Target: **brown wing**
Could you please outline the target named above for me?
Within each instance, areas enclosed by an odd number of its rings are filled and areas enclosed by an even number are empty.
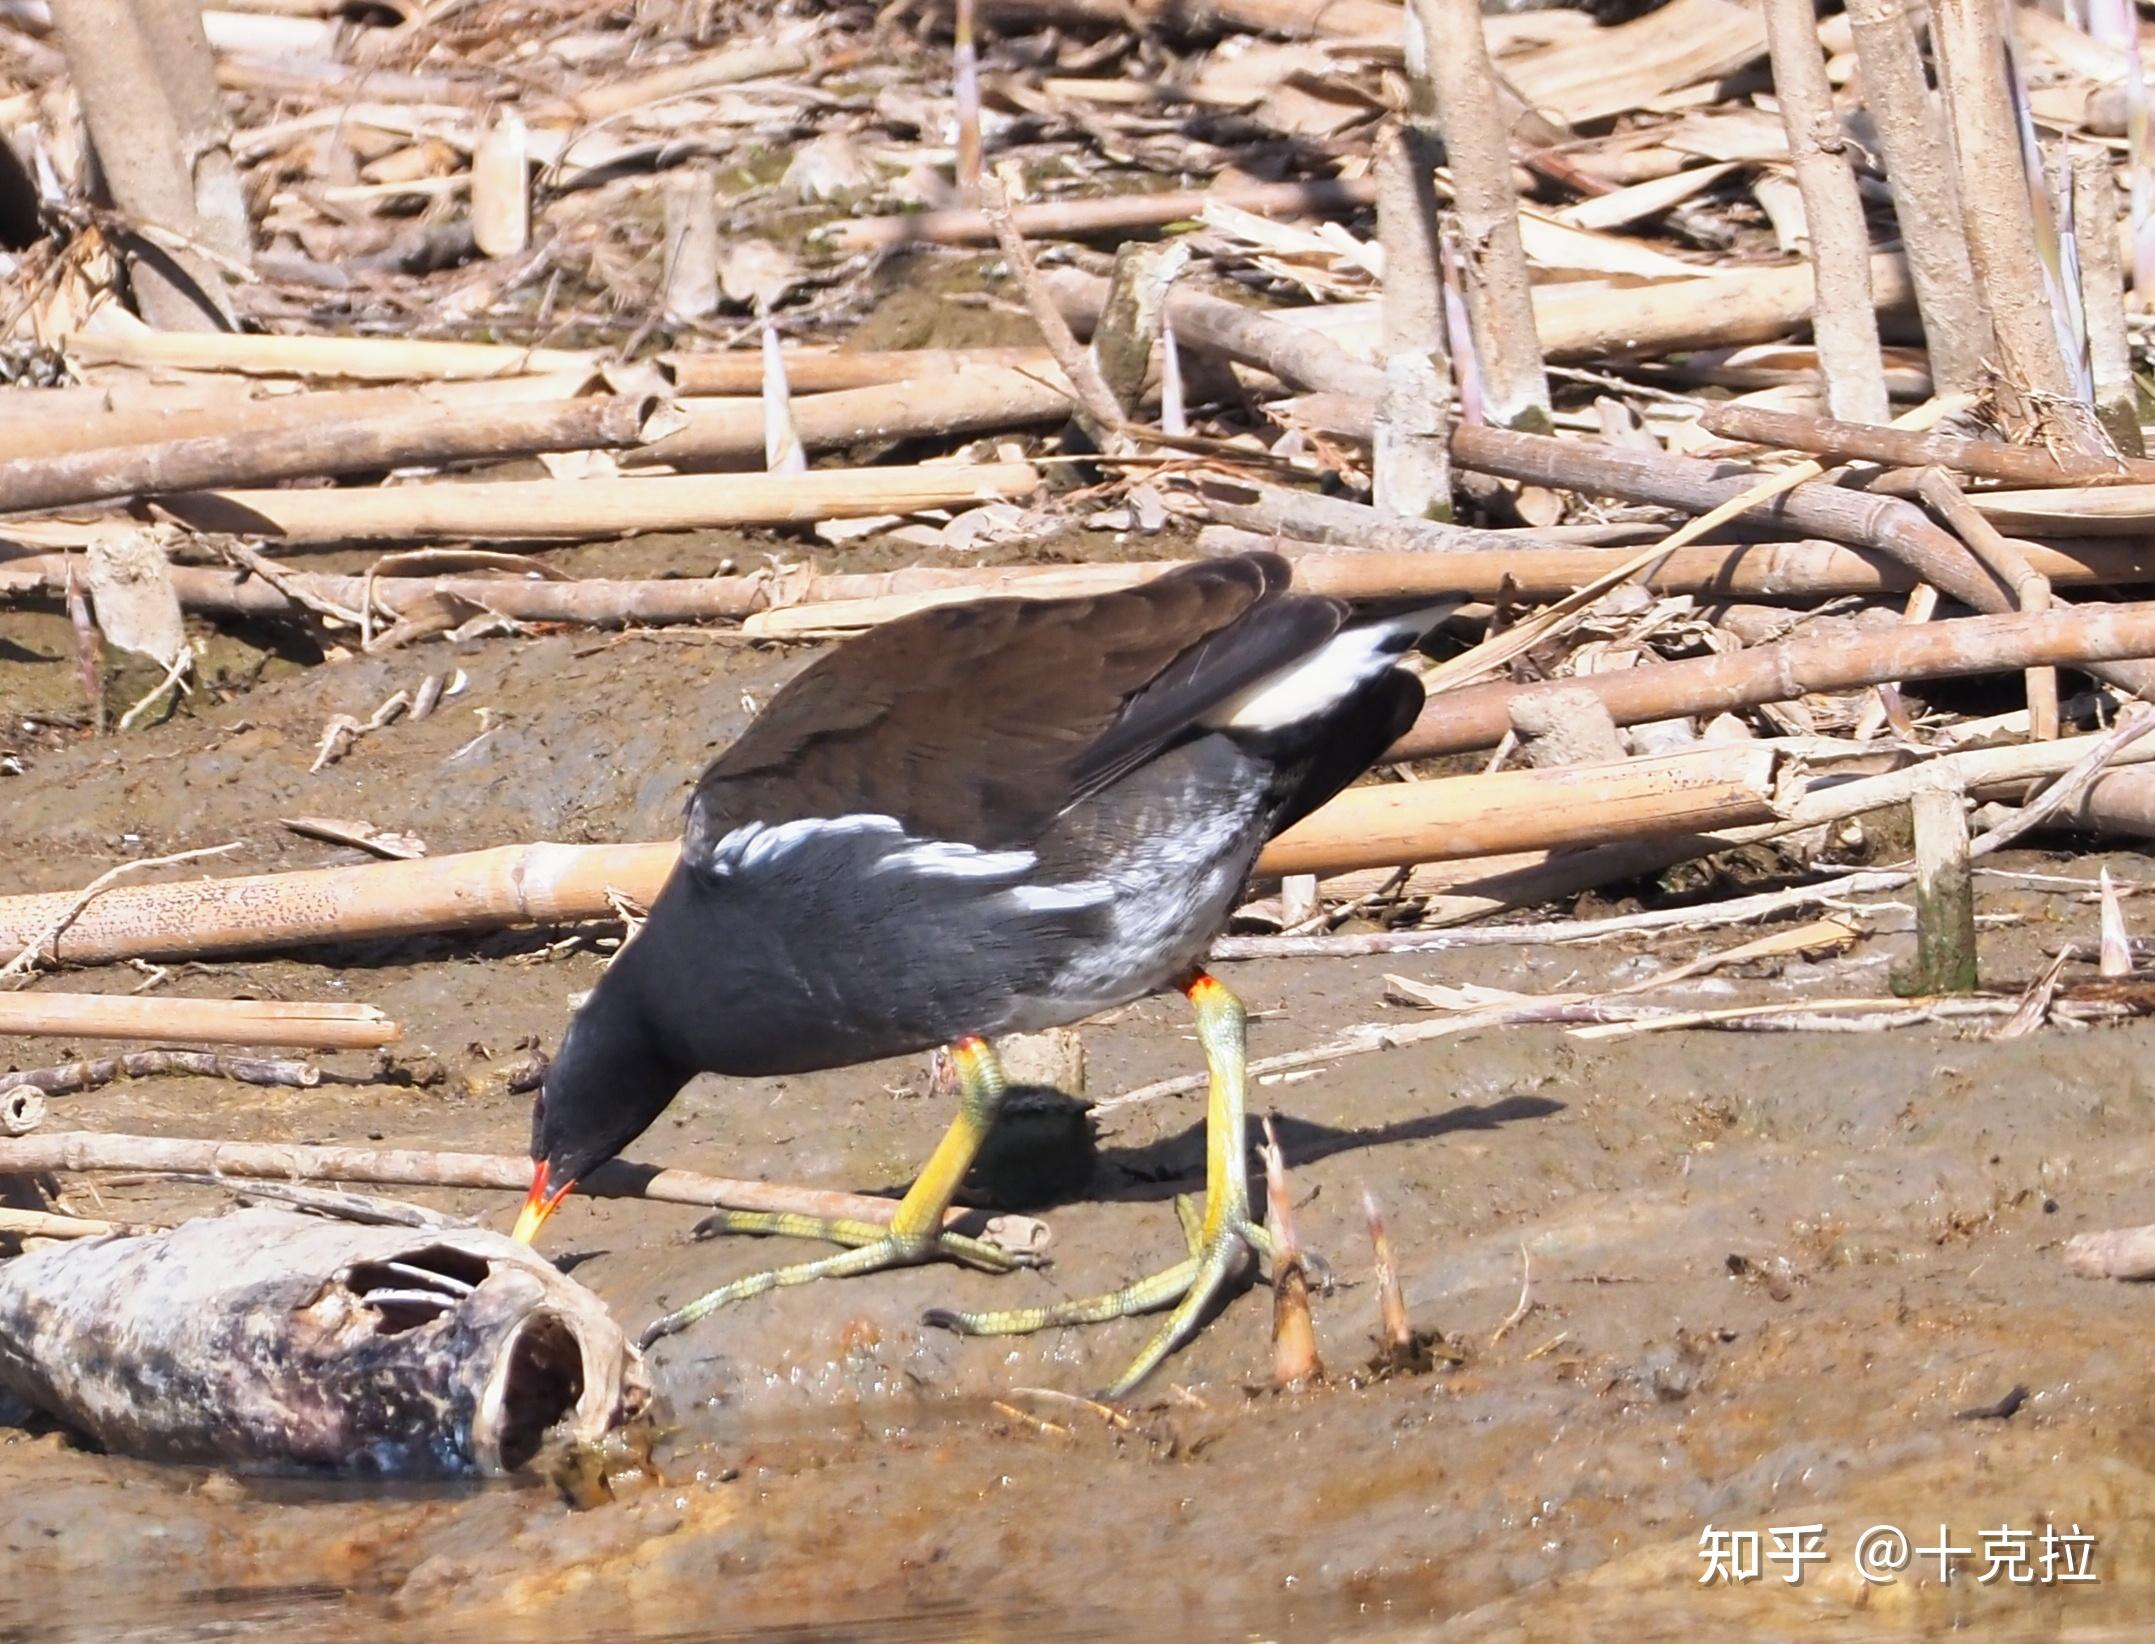
[[[1261,605],[1306,607],[1335,627],[1339,608],[1328,601],[1277,601],[1291,570],[1276,554],[1254,554],[1191,564],[1136,587],[1102,595],[1047,600],[993,599],[928,609],[879,627],[832,650],[786,684],[736,742],[707,769],[689,803],[689,842],[713,843],[738,825],[868,813],[894,817],[910,834],[990,847],[1026,842],[1086,787],[1097,786],[1182,729],[1197,712],[1292,656],[1304,641],[1276,620],[1255,623],[1269,641],[1245,646],[1232,630]],[[1104,743],[1112,758],[1081,765]]]

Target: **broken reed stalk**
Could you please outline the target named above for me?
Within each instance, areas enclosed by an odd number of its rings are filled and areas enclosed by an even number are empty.
[[[38,1238],[49,1239],[69,1239],[103,1237],[118,1233],[135,1233],[147,1230],[143,1227],[94,1218],[84,1218],[39,1211],[0,1207],[0,1236],[18,1240]]]
[[[1267,1225],[1273,1241],[1271,1273],[1274,1296],[1272,1381],[1276,1389],[1285,1390],[1322,1383],[1325,1375],[1310,1310],[1308,1276],[1297,1233],[1284,1160],[1272,1118],[1266,1114],[1263,1123],[1265,1139],[1260,1150],[1266,1178]]]
[[[11,1086],[0,1089],[0,1136],[15,1137],[29,1134],[42,1124],[48,1113],[46,1093],[36,1087]]]
[[[522,255],[530,242],[530,149],[528,128],[514,107],[498,111],[474,149],[470,167],[470,201],[473,244],[481,256],[497,259]]]
[[[447,381],[595,372],[608,362],[602,353],[443,340],[218,332],[167,332],[146,328],[74,333],[62,340],[63,353],[80,364],[126,365],[149,370],[228,372],[265,376],[387,382]]]
[[[1869,234],[1864,209],[1847,155],[1849,145],[1826,73],[1815,0],[1762,0],[1775,91],[1804,208],[1808,244],[1804,249],[1815,278],[1814,334],[1829,407],[1835,416],[1880,423],[1890,415],[1877,324],[1868,278]]]
[[[1130,243],[1117,252],[1110,275],[1108,295],[1092,334],[1089,356],[1123,420],[1134,418],[1142,400],[1153,354],[1161,339],[1165,303],[1176,278],[1190,260],[1189,246],[1180,240],[1162,246]],[[1064,323],[1051,297],[1042,290],[1039,304],[1059,324]]]
[[[2080,292],[2087,330],[2089,364],[2096,415],[2120,453],[2137,458],[2144,455],[2119,253],[2117,194],[2108,153],[2099,151],[2074,154],[2072,188],[2073,220],[2080,272]]]
[[[1362,180],[1319,180],[1281,183],[1221,183],[1202,190],[1173,191],[1022,204],[1008,207],[1012,228],[1027,238],[1074,238],[1152,228],[1201,218],[1207,203],[1217,202],[1271,217],[1302,215],[1341,216],[1366,207],[1375,199],[1373,185]],[[834,224],[825,232],[836,248],[848,252],[882,250],[908,244],[979,245],[996,240],[993,219],[985,209],[956,208],[882,217],[862,217]]]
[[[1045,347],[1002,347],[851,351],[834,348],[787,346],[783,352],[789,387],[798,395],[822,394],[838,390],[879,387],[900,383],[931,383],[953,374],[983,367],[1005,367],[1034,373],[1053,368],[1053,356]],[[745,349],[660,355],[660,363],[678,394],[685,396],[754,396],[762,390],[761,355]]]
[[[173,1172],[286,1181],[340,1181],[387,1185],[484,1189],[523,1194],[529,1189],[533,1167],[528,1157],[423,1150],[218,1141],[79,1132],[61,1132],[0,1142],[0,1177],[45,1173]],[[887,1223],[898,1208],[898,1199],[731,1179],[614,1160],[578,1183],[578,1193],[713,1208]],[[987,1218],[988,1236],[1012,1249],[1034,1249],[1045,1240],[1046,1228],[1029,1217]],[[980,1212],[952,1207],[944,1225],[980,1229]]]
[[[1592,690],[1620,726],[1685,715],[1703,716],[1823,692],[1901,680],[1954,677],[2064,664],[2094,671],[2106,659],[2155,657],[2155,605],[2068,606],[2041,613],[1954,619],[1857,636],[1788,640],[1731,653],[1538,684],[1488,683],[1438,694],[1387,756],[1394,759],[1424,758],[1494,747],[1509,727],[1513,704],[1522,696],[1576,687]]]
[[[250,617],[303,616],[308,608],[356,611],[369,597],[391,620],[445,595],[517,620],[613,628],[742,620],[751,637],[783,638],[859,630],[929,606],[988,596],[1092,594],[1130,587],[1172,569],[1172,560],[1071,566],[921,567],[875,574],[754,574],[705,578],[558,580],[473,574],[374,577],[279,570],[275,585],[243,569],[174,566],[170,581],[185,611]],[[1352,600],[1461,591],[1480,600],[1509,588],[1521,599],[1556,599],[1605,576],[1631,556],[1626,551],[1502,545],[1535,540],[1529,533],[1475,532],[1489,546],[1459,549],[1447,540],[1419,545],[1394,533],[1403,523],[1336,499],[1310,498],[1350,511],[1337,536],[1394,545],[1333,553],[1321,543],[1284,540],[1275,529],[1205,528],[1199,546],[1209,551],[1286,550],[1294,560],[1296,587]],[[1776,600],[1905,592],[1915,580],[1903,565],[1877,552],[1807,541],[1680,547],[1638,578],[1653,593]],[[2155,581],[2155,549],[2122,540],[2051,548],[2021,543],[2023,557],[2055,587],[2116,587]],[[0,562],[0,597],[63,598],[71,557],[41,555]],[[1312,536],[1325,526],[1303,521]]]
[[[1967,394],[1981,387],[1985,363],[1995,347],[1990,320],[1978,299],[1961,217],[1960,184],[1942,107],[1927,84],[1918,29],[1904,0],[1849,0],[1847,14],[1859,63],[1864,101],[1873,115],[1921,321],[1935,393]]]
[[[798,41],[778,40],[745,42],[586,88],[567,99],[568,111],[584,121],[597,122],[667,99],[751,80],[799,74],[812,66],[807,48]]]
[[[419,484],[386,489],[308,490],[207,490],[172,494],[162,499],[162,508],[196,531],[268,536],[288,545],[439,538],[502,540],[572,540],[723,525],[775,526],[1023,498],[1037,490],[1039,474],[1026,462],[816,470],[802,474],[746,474]]]
[[[2023,553],[1983,517],[1944,468],[1934,466],[1921,471],[1916,490],[1981,562],[2013,591],[2017,608],[2024,613],[2049,610],[2053,602],[2050,582],[2033,568]],[[2032,735],[2041,741],[2057,737],[2059,726],[2058,680],[2054,666],[2027,670],[2026,685]]]
[[[2018,125],[2013,106],[2004,33],[2011,14],[1994,0],[1929,0],[1933,42],[1961,177],[1973,180],[1962,199],[1963,220],[1978,292],[1992,319],[1998,346],[2002,400],[2023,434],[2043,430],[2050,441],[2100,456],[2109,445],[2091,416],[2074,415],[2079,390],[2062,350],[2043,267]]]
[[[1734,346],[1786,338],[1809,320],[1816,295],[1810,267],[1801,263],[1789,267],[1757,269],[1614,290],[1598,282],[1543,284],[1532,292],[1542,356],[1549,361],[1589,360],[1615,353],[1645,355]],[[1381,393],[1381,367],[1354,358],[1328,336],[1305,324],[1192,291],[1177,291],[1168,312],[1179,339],[1264,370],[1294,386],[1349,395],[1368,407]],[[1073,324],[1089,323],[1100,307],[1105,281],[1066,269],[1048,277],[1051,291]],[[1913,302],[1907,268],[1898,253],[1878,253],[1870,261],[1871,293],[1881,312],[1902,309]],[[1374,342],[1378,314],[1368,305],[1369,335]]]
[[[1445,340],[1444,303],[1439,246],[1439,209],[1434,183],[1437,139],[1425,122],[1411,118],[1381,133],[1376,154],[1378,229],[1384,255],[1382,349],[1384,392],[1375,410],[1372,471],[1375,504],[1379,509],[1413,518],[1448,521],[1453,513],[1447,435],[1451,409],[1450,362]]]
[[[717,312],[721,298],[719,268],[721,253],[716,202],[717,180],[713,169],[703,166],[686,166],[667,171],[662,180],[663,239],[660,286],[665,314],[676,320],[701,320]],[[755,385],[738,392],[755,393]]]
[[[1910,798],[1915,854],[1916,955],[1910,971],[1895,980],[1895,990],[1905,996],[1926,997],[1973,992],[1978,984],[1976,929],[1966,799],[1963,785],[1951,767],[1942,764],[1924,768]]]
[[[57,399],[69,390],[46,390],[19,398],[33,402],[38,415],[9,415],[11,396],[0,396],[0,444],[10,462],[65,456],[94,450],[235,437],[251,433],[297,433],[303,426],[364,422],[403,413],[421,420],[458,409],[483,421],[495,407],[558,403],[578,398],[594,379],[578,373],[350,389],[287,391],[277,385],[221,382],[213,394],[194,387],[173,395],[100,393],[71,407]]]
[[[866,443],[1015,430],[1068,417],[1073,395],[1066,378],[1044,349],[1035,365],[959,364],[942,374],[790,398],[790,411],[796,437],[808,451],[844,450]],[[758,400],[728,398],[675,401],[683,423],[678,429],[623,456],[624,466],[662,465],[676,469],[758,465],[764,454],[764,408]]]
[[[674,867],[678,845],[666,842],[618,846],[514,845],[456,855],[109,891],[80,912],[56,946],[63,963],[167,952],[194,955],[276,948],[325,940],[568,922],[610,916],[613,890],[649,905]],[[1592,842],[1644,832],[1706,828],[1762,819],[1772,814],[1777,756],[1766,747],[1714,747],[1607,768],[1517,772],[1352,790],[1275,840],[1258,863],[1259,873],[1330,872],[1418,859]],[[20,930],[43,929],[65,895],[0,898],[0,944]]]
[[[1454,431],[1453,458],[1459,465],[1509,478],[1654,502],[1700,515],[1746,494],[1759,480],[1752,471],[1655,452],[1638,452],[1490,429],[1462,427]],[[1747,511],[1745,521],[1771,522],[1781,529],[1876,547],[1902,561],[1918,578],[1981,612],[1996,613],[2011,608],[2008,590],[1961,544],[1910,503],[1808,480]],[[2155,652],[2133,652],[2089,670],[2134,695],[2155,695],[2155,666],[2144,660]],[[2005,505],[1992,497],[1982,506],[1991,514]],[[2123,496],[2123,492],[2097,492],[2094,497]]]
[[[1026,248],[1021,231],[1015,225],[998,182],[983,177],[980,182],[982,206],[1028,309],[1064,376],[1071,382],[1080,419],[1093,425],[1085,430],[1098,449],[1109,450],[1124,414],[1089,353],[1077,342]]]
[[[116,1039],[228,1045],[284,1045],[318,1049],[366,1049],[388,1045],[401,1038],[401,1028],[374,1006],[269,1000],[218,999],[36,992],[0,993],[0,1036],[31,1035],[77,1039]]]
[[[1520,234],[1510,154],[1510,120],[1486,46],[1483,11],[1477,0],[1408,0],[1428,49],[1424,53],[1452,183],[1452,203],[1463,249],[1463,291],[1488,418],[1499,426],[1544,431],[1551,427],[1549,397],[1527,265]]]
[[[1699,416],[1700,425],[1712,434],[1745,443],[1910,468],[1939,465],[1971,476],[2035,487],[2155,482],[2155,462],[2141,457],[2091,456],[2071,450],[2024,446],[1817,417],[1762,406],[1729,402],[1706,405]]]
[[[460,407],[409,408],[338,422],[303,421],[296,426],[86,450],[68,456],[0,458],[0,513],[40,510],[115,498],[468,461],[505,459],[554,452],[626,448],[640,443],[661,403],[654,398],[610,397],[488,409],[482,413]]]
[[[132,289],[145,319],[162,330],[213,332],[237,329],[223,261],[247,253],[246,219],[198,9],[171,4],[141,5],[129,0],[58,0],[51,10],[106,190],[130,228],[118,236]],[[213,180],[221,175],[229,187],[216,189]]]
[[[17,1089],[34,1090],[48,1096],[79,1094],[124,1079],[182,1076],[205,1077],[264,1087],[313,1088],[322,1083],[322,1070],[310,1063],[296,1060],[240,1056],[198,1051],[149,1050],[0,1074],[0,1096]]]

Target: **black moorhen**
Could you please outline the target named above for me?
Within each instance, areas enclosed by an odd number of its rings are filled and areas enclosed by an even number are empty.
[[[1175,985],[1192,1001],[1209,1070],[1207,1201],[1187,1261],[1109,1295],[1035,1310],[929,1316],[964,1333],[1012,1333],[1178,1306],[1111,1393],[1125,1394],[1195,1331],[1207,1306],[1267,1241],[1248,1204],[1243,1007],[1201,967],[1266,841],[1364,774],[1421,710],[1421,682],[1396,664],[1463,595],[1355,611],[1335,599],[1290,594],[1287,561],[1260,553],[1188,564],[1131,589],[1087,597],[988,599],[921,610],[842,644],[794,677],[703,776],[688,804],[682,857],[638,934],[622,948],[570,1025],[534,1107],[534,1183],[515,1235],[528,1242],[577,1180],[633,1142],[700,1070],[753,1077],[844,1066],[948,1045],[962,1082],[961,1111],[886,1227],[731,1214],[729,1226],[822,1239],[851,1248],[728,1284],[651,1326],[646,1344],[726,1303],[784,1285],[943,1257],[999,1271],[1015,1264],[997,1248],[944,1231],[944,1215],[993,1121],[1004,1086],[990,1038],[1068,1024]]]

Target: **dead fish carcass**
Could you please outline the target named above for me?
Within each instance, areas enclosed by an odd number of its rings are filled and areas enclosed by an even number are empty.
[[[531,1461],[549,1435],[590,1443],[641,1412],[650,1395],[639,1356],[597,1297],[512,1240],[493,1232],[356,1226],[268,1208],[193,1220],[167,1233],[102,1237],[29,1253],[0,1264],[0,1385],[117,1454],[251,1470],[310,1470],[406,1477],[509,1474]]]

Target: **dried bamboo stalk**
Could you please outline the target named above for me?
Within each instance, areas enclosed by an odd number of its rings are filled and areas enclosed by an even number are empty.
[[[1846,10],[1861,71],[1864,100],[1873,114],[1924,333],[1935,392],[1945,394],[1976,392],[1995,343],[1989,317],[1978,300],[1961,216],[1960,185],[1943,110],[1927,86],[1916,25],[1903,0],[1850,0]]]
[[[144,1230],[134,1225],[93,1218],[83,1218],[39,1211],[0,1207],[0,1237],[62,1239],[103,1237],[118,1233],[130,1233]]]
[[[1710,748],[1607,766],[1575,766],[1352,788],[1266,846],[1255,871],[1266,877],[1299,873],[1334,873],[1359,868],[1597,843],[1660,833],[1690,831],[1762,820],[1773,812],[1777,756],[1769,747],[1742,745]]]
[[[224,268],[201,248],[219,229],[204,221],[191,161],[220,123],[199,14],[163,1],[151,8],[121,0],[56,0],[52,12],[105,185],[131,229],[122,235],[131,286],[145,319],[163,330],[214,332],[235,328]]]
[[[709,167],[691,166],[668,171],[662,183],[663,230],[661,288],[666,314],[676,320],[699,320],[716,313],[720,300],[720,242],[716,202],[717,179]],[[755,393],[754,385],[740,392]]]
[[[530,240],[530,171],[529,133],[521,116],[511,107],[496,115],[473,152],[471,167],[471,213],[474,244],[483,257],[508,257],[523,254]]]
[[[118,364],[150,369],[233,372],[274,377],[337,378],[358,381],[438,381],[594,372],[606,363],[601,354],[555,349],[418,339],[225,333],[167,333],[146,329],[73,333],[61,345],[69,358],[84,364]]]
[[[1126,562],[1084,566],[930,567],[862,575],[559,580],[469,575],[375,577],[370,584],[375,608],[393,618],[445,594],[516,620],[611,628],[747,620],[753,634],[779,638],[863,629],[928,606],[990,596],[1052,597],[1128,588],[1171,569],[1174,562]],[[1296,586],[1350,600],[1453,591],[1490,599],[1509,584],[1522,599],[1554,600],[1606,575],[1630,557],[1625,551],[1534,546],[1455,549],[1450,542],[1399,545],[1386,518],[1360,507],[1392,545],[1339,554],[1271,532],[1208,526],[1199,545],[1216,551],[1285,550],[1296,559]],[[1914,575],[1887,555],[1816,541],[1680,547],[1639,578],[1655,593],[1772,600],[1906,592]],[[174,566],[170,578],[184,610],[251,617],[303,614],[306,608],[283,590],[321,607],[356,611],[370,594],[366,577],[285,571],[275,586],[243,569]],[[2114,587],[2155,581],[2155,546],[2122,540],[2051,547],[2018,545],[2029,566],[2057,587]],[[0,595],[62,597],[68,561],[59,555],[0,561]],[[1356,530],[1343,526],[1327,533],[1352,544]]]
[[[1453,435],[1453,459],[1460,465],[1506,477],[1651,501],[1701,514],[1744,495],[1758,479],[1744,470],[1666,454],[1626,451],[1485,428],[1459,428]],[[1921,579],[1977,610],[1996,613],[2012,604],[2002,587],[1962,545],[1911,504],[1812,481],[1796,485],[1743,517],[1880,549],[1898,559]],[[2155,653],[2141,652],[2128,661],[2106,661],[2090,671],[2134,694],[2155,693],[2155,667],[2140,659]],[[2014,499],[1999,493],[1979,504],[1995,524],[2007,522],[2000,510]],[[2075,518],[2080,530],[2097,525],[2092,512]],[[2120,487],[2094,496],[2115,499],[2125,495]]]
[[[365,420],[403,412],[419,418],[455,410],[482,418],[498,407],[518,407],[572,400],[594,380],[588,371],[567,374],[432,383],[415,386],[257,393],[222,382],[213,390],[192,388],[173,398],[96,394],[99,403],[117,397],[117,405],[68,405],[66,389],[0,397],[0,447],[11,461],[66,456],[87,450],[239,436],[250,433],[295,431],[303,426]],[[24,414],[6,416],[12,400]]]
[[[1896,982],[1896,990],[1919,997],[1972,992],[1978,984],[1976,931],[1965,792],[1949,766],[1926,767],[1911,796],[1915,857],[1916,953],[1912,969]]]
[[[1487,50],[1482,6],[1475,0],[1410,0],[1428,49],[1428,68],[1453,186],[1453,209],[1464,251],[1463,288],[1488,418],[1499,426],[1546,431],[1550,425],[1550,403],[1526,259],[1520,235],[1510,156],[1510,121]]]
[[[1549,361],[1589,360],[1614,354],[1645,355],[1764,342],[1793,335],[1808,322],[1814,300],[1813,278],[1807,263],[1788,267],[1738,271],[1699,280],[1674,280],[1633,288],[1545,284],[1532,292],[1542,355]],[[1184,345],[1208,348],[1265,371],[1294,386],[1344,394],[1373,406],[1382,390],[1381,368],[1356,358],[1312,326],[1183,289],[1170,298],[1169,318]],[[1870,260],[1871,293],[1881,312],[1908,308],[1914,301],[1906,265],[1897,253],[1879,253]],[[1098,313],[1106,282],[1071,270],[1049,276],[1050,288],[1074,325]],[[1369,341],[1375,343],[1377,314],[1370,309]]]
[[[377,1048],[400,1040],[402,1029],[374,1006],[336,1003],[33,992],[0,993],[0,1035],[160,1041],[170,1043],[292,1046],[317,1049]]]
[[[356,1147],[237,1142],[74,1132],[0,1141],[0,1177],[55,1172],[157,1172],[285,1181],[333,1180],[374,1184],[489,1189],[524,1194],[531,1184],[531,1160],[517,1156]],[[736,1180],[615,1160],[578,1183],[578,1193],[704,1207],[887,1223],[898,1208],[898,1199]],[[1046,1228],[1027,1217],[999,1216],[990,1220],[988,1236],[1010,1248],[1033,1249],[1045,1242]],[[979,1227],[981,1213],[954,1207],[946,1215],[945,1226]]]
[[[1042,347],[934,348],[907,350],[866,350],[789,346],[783,352],[788,381],[795,394],[807,395],[904,383],[932,383],[953,373],[993,366],[1037,373],[1054,370],[1052,353]],[[762,366],[760,354],[745,349],[664,355],[658,361],[682,396],[754,396],[761,390]]]
[[[2107,152],[2076,154],[2073,165],[2073,214],[2080,269],[2080,292],[2087,328],[2089,366],[2096,413],[2119,452],[2139,459],[2144,453],[2126,317],[2122,269],[2120,264],[2117,195]]]
[[[2077,401],[2076,383],[2062,352],[2043,273],[2017,123],[2012,107],[2005,41],[2001,29],[2010,14],[1993,0],[1931,0],[1932,34],[1961,176],[1981,181],[1965,192],[1962,215],[1980,297],[1992,317],[2006,393],[2037,398],[2013,409],[2028,430],[2044,427],[2062,444],[2098,455],[2108,446],[2093,419],[2066,414]]]
[[[1813,417],[1757,405],[1723,402],[1704,407],[1698,420],[1708,431],[1731,440],[1910,468],[1938,465],[1971,475],[2030,487],[2155,482],[2155,462],[2141,457],[2095,457],[2067,449],[2055,450]]]
[[[1434,697],[1416,724],[1391,750],[1392,758],[1421,758],[1494,747],[1509,727],[1512,702],[1522,694],[1583,686],[1595,692],[1618,725],[1715,712],[1883,682],[2020,670],[2046,664],[2087,668],[2106,660],[2155,657],[2155,605],[2078,605],[2036,614],[1975,617],[1903,627],[1855,638],[1794,639],[1734,653],[1533,685],[1494,684],[1471,686]]]
[[[1224,183],[1203,189],[1020,204],[1010,207],[1011,225],[1026,238],[1078,237],[1157,227],[1200,218],[1208,202],[1217,202],[1268,216],[1345,214],[1369,205],[1375,197],[1373,184],[1357,179],[1278,183]],[[835,247],[851,253],[910,244],[989,244],[995,237],[989,214],[979,209],[957,208],[891,216],[857,218],[833,225],[828,232]]]
[[[1812,323],[1829,406],[1834,416],[1881,423],[1890,413],[1880,354],[1879,333],[1868,280],[1869,229],[1847,154],[1848,141],[1834,101],[1819,40],[1815,0],[1762,0],[1775,90],[1804,207],[1807,236],[1805,255],[1813,270],[1816,294]]]
[[[311,942],[607,917],[611,890],[649,903],[674,868],[676,844],[596,847],[536,844],[406,861],[110,890],[86,907],[53,945],[61,962],[139,955],[247,951]],[[1351,791],[1268,846],[1258,873],[1333,872],[1400,861],[1594,842],[1633,834],[1749,820],[1770,812],[1775,756],[1769,748],[1715,748],[1617,768],[1526,772]],[[0,898],[0,946],[17,930],[42,930],[65,895]]]
[[[1767,342],[1796,335],[1809,321],[1817,298],[1809,264],[1740,271],[1694,281],[1674,280],[1628,289],[1544,285],[1535,292],[1535,310],[1543,354],[1551,362],[1589,360],[1614,354],[1636,357]],[[1872,300],[1881,314],[1910,310],[1914,299],[1907,263],[1898,253],[1878,253],[1869,258],[1868,277]]]
[[[601,121],[670,98],[751,80],[797,75],[812,65],[806,46],[797,41],[750,41],[587,88],[568,98],[569,110],[581,121]]]
[[[1924,469],[1917,488],[1919,494],[2012,594],[2017,610],[2037,613],[2051,608],[2053,591],[2049,582],[2016,547],[1991,526],[1942,467]],[[2055,668],[2045,667],[2027,670],[2026,685],[2032,735],[2041,741],[2056,738],[2059,727],[2058,679]]]
[[[1380,138],[1376,159],[1379,233],[1384,252],[1383,313],[1384,393],[1375,411],[1372,472],[1377,507],[1410,518],[1448,521],[1453,513],[1447,436],[1451,399],[1439,247],[1439,211],[1434,185],[1435,134],[1418,119],[1391,128]]]
[[[342,422],[303,421],[281,430],[253,429],[244,433],[176,438],[154,444],[97,448],[65,456],[0,459],[0,513],[52,509],[99,500],[413,466],[526,456],[549,452],[623,448],[639,443],[661,402],[651,398],[611,397],[501,407],[479,414],[461,406],[400,409]]]
[[[1068,417],[1072,403],[1068,381],[1044,354],[1039,366],[960,365],[941,375],[803,396],[790,401],[794,430],[803,447],[809,451],[844,450],[864,443],[1015,429]],[[683,427],[627,456],[630,467],[646,463],[691,468],[760,462],[763,454],[763,406],[751,399],[689,399],[674,403],[685,419]]]
[[[438,538],[504,540],[580,539],[721,525],[770,526],[1023,498],[1038,488],[1038,474],[1028,463],[998,463],[761,474],[429,484],[382,490],[298,491],[224,490],[177,493],[162,499],[165,510],[195,530],[275,537],[288,544]]]

